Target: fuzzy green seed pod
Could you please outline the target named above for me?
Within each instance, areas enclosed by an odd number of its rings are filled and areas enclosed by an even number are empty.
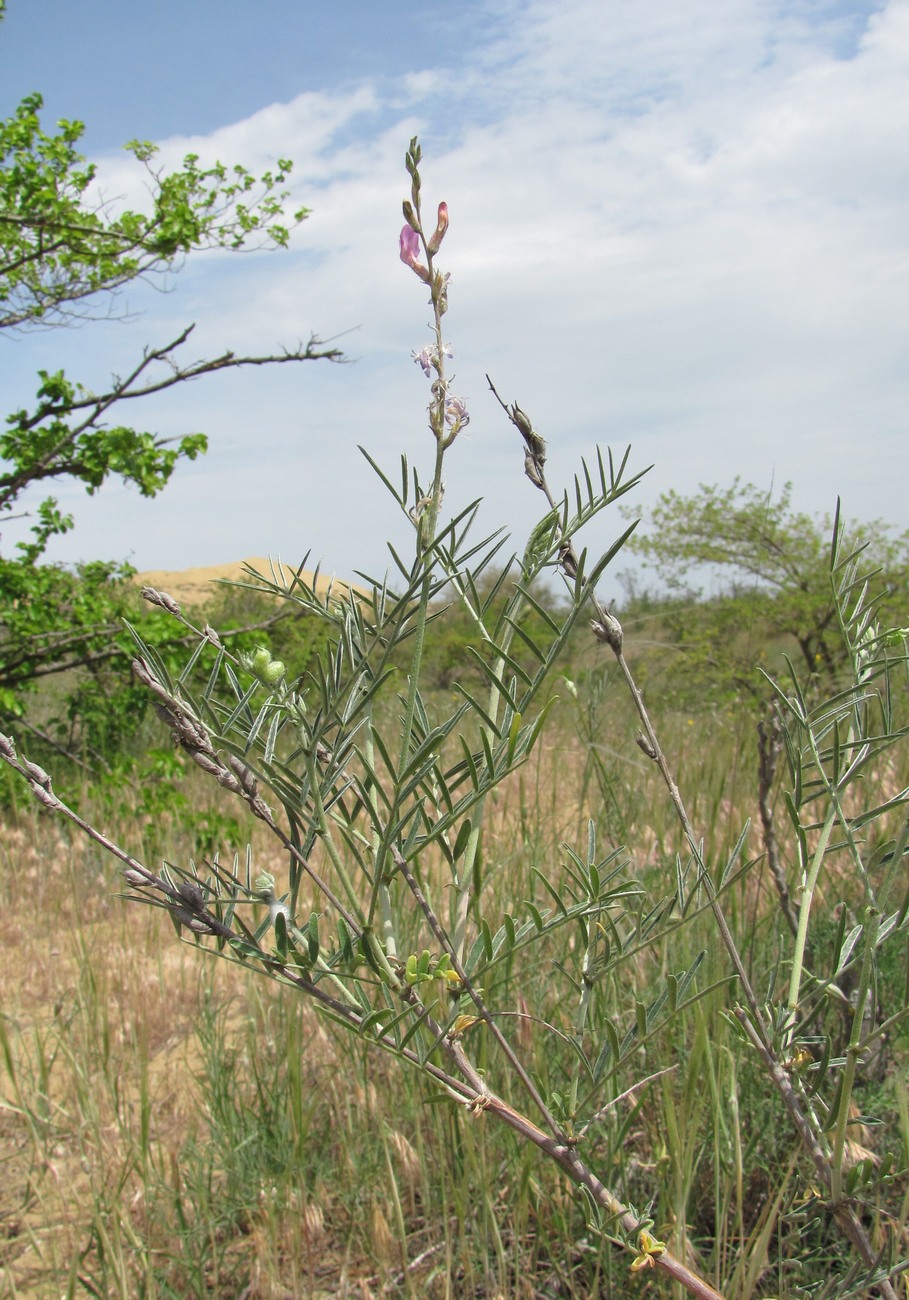
[[[256,879],[254,889],[255,894],[262,898],[274,894],[275,878],[270,872],[262,872]]]
[[[286,667],[283,661],[273,659],[267,647],[258,646],[252,655],[241,655],[241,662],[246,669],[254,674],[260,681],[269,686],[276,686],[286,674]]]
[[[265,668],[259,675],[265,683],[272,686],[277,685],[285,675],[286,671],[286,667],[282,660],[271,660]]]
[[[268,667],[272,661],[270,651],[265,646],[258,646],[254,652],[250,664],[250,669],[258,676],[262,674]]]

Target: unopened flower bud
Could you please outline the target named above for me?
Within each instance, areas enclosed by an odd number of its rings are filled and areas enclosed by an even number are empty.
[[[434,254],[438,251],[449,224],[449,217],[447,203],[441,202],[438,207],[437,225],[428,245],[428,250],[430,254]]]
[[[274,896],[275,878],[270,872],[262,872],[256,879],[254,889],[254,893],[263,898]]]
[[[251,666],[252,671],[258,675],[267,668],[271,661],[271,655],[268,649],[263,646],[259,646],[255,651],[252,657]]]
[[[259,646],[252,655],[241,654],[240,659],[243,666],[252,673],[265,685],[274,686],[278,684],[284,676],[286,671],[285,665],[282,661],[273,659],[267,647]]]
[[[437,306],[440,315],[444,315],[448,309],[448,284],[450,280],[450,273],[443,273],[436,271],[432,281],[433,293],[433,299]]]
[[[412,203],[408,200],[404,200],[403,205],[403,215],[408,225],[414,232],[419,233],[421,229],[420,224],[413,207]]]
[[[271,660],[265,669],[261,672],[261,677],[265,684],[272,686],[277,685],[285,675],[286,667],[283,661],[277,660]]]

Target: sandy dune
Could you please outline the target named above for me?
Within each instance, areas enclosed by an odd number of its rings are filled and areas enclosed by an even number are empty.
[[[253,557],[247,559],[213,566],[193,568],[177,571],[149,571],[136,574],[133,580],[140,586],[151,586],[170,595],[179,601],[189,604],[203,604],[217,594],[217,582],[222,581],[248,581],[247,565],[270,580],[273,569],[277,578],[283,573],[288,583],[296,571],[294,567],[261,557]],[[322,593],[333,579],[331,575],[319,574],[317,590]],[[312,581],[312,570],[303,570],[304,581]],[[334,580],[343,589],[344,584],[339,580]]]

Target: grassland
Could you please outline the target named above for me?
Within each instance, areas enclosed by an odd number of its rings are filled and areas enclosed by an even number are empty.
[[[0,861],[4,969],[0,1095],[0,1297],[217,1297],[607,1297],[677,1295],[649,1269],[633,1275],[560,1173],[487,1119],[440,1101],[423,1080],[335,1027],[291,991],[178,941],[167,914],[122,902],[115,864],[20,794],[11,794],[4,815]],[[731,1300],[864,1292],[823,1290],[843,1250],[780,1105],[729,1022],[730,970],[706,915],[645,944],[613,974],[605,1003],[620,1024],[700,955],[700,1000],[640,1043],[603,1114],[585,1137],[585,1154],[626,1202],[650,1211],[656,1233]],[[603,848],[626,846],[626,874],[655,901],[672,890],[681,840],[653,770],[634,743],[635,721],[623,696],[585,663],[575,666],[579,698],[564,689],[544,744],[490,801],[484,845],[484,905],[496,915],[540,894],[533,870],[557,876],[568,845],[581,846],[592,817]],[[662,734],[712,862],[724,860],[747,822],[758,825],[754,720],[745,709],[675,709],[660,718]],[[851,1164],[895,1159],[885,1203],[870,1197],[860,1210],[875,1248],[909,1256],[909,1098],[906,1083],[909,1043],[905,1022],[882,1038],[862,1077],[849,1136]],[[497,978],[496,1005],[509,1007],[510,1036],[551,1096],[570,1067],[571,1051],[553,1030],[570,1031],[575,1002],[563,969],[577,940],[562,949],[540,946],[531,962],[507,964]],[[781,993],[779,902],[753,828],[744,855],[754,863],[725,893],[726,910],[754,982],[770,1005]],[[201,851],[184,818],[165,812],[134,817],[74,778],[69,794],[95,821],[149,857],[183,864]],[[210,844],[227,861],[250,840],[256,867],[279,876],[286,867],[259,830],[190,773],[175,778],[197,816],[207,809]],[[820,884],[812,941],[818,954],[836,939],[839,911],[862,902],[845,859]],[[894,750],[864,782],[863,800],[886,799],[909,785],[909,757]],[[884,1016],[908,1000],[906,941],[879,973],[876,1001]],[[830,1000],[814,1025],[843,1050],[849,1017]],[[784,862],[794,854],[781,827]]]

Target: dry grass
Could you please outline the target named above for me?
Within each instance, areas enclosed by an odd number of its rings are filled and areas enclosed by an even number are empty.
[[[200,956],[191,942],[178,942],[167,915],[120,901],[116,871],[85,840],[65,838],[53,818],[37,814],[3,827],[1,936],[6,956],[2,1024],[6,1068],[0,1072],[0,1152],[4,1173],[0,1202],[0,1297],[82,1295],[342,1296],[475,1294],[475,1282],[457,1290],[464,1267],[451,1257],[452,1241],[478,1211],[467,1204],[426,1208],[432,1197],[425,1172],[445,1161],[451,1118],[434,1112],[413,1131],[400,1100],[409,1093],[392,1063],[336,1037],[306,1004],[235,966]],[[217,1235],[192,1289],[174,1257],[179,1214],[193,1215],[192,1184],[206,1151],[213,1155],[210,1198],[237,1196],[225,1152],[211,1149],[230,1135],[212,1131],[212,1046],[201,1025],[231,1047],[224,1062],[238,1107],[256,1108],[249,1081],[270,1055],[285,1096],[274,1098],[279,1108],[293,1104],[280,1040],[294,1018],[302,1049],[295,1095],[304,1132],[290,1133],[307,1151],[306,1168],[243,1188],[245,1203]],[[466,1185],[490,1178],[482,1133],[477,1129],[460,1138]],[[278,868],[262,844],[256,862]]]
[[[301,1000],[233,965],[201,956],[190,942],[178,942],[164,913],[121,903],[114,866],[83,840],[70,841],[51,817],[29,813],[3,827],[0,851],[0,937],[5,955],[2,1025],[5,1068],[0,1071],[0,1296],[244,1297],[493,1296],[618,1295],[608,1247],[591,1240],[573,1194],[559,1177],[479,1122],[426,1103],[425,1089],[390,1062],[324,1024]],[[738,1193],[728,1168],[739,1112],[728,1108],[740,1083],[720,1020],[694,1022],[689,1042],[666,1042],[680,1071],[661,1093],[650,1094],[616,1151],[605,1141],[601,1155],[634,1198],[658,1193],[658,1227],[694,1253],[716,1250],[713,1266],[738,1298],[769,1293],[756,1285],[771,1265],[770,1248],[783,1239],[782,1214],[798,1184],[797,1166],[746,1170]],[[484,899],[492,916],[533,895],[532,866],[558,868],[560,840],[583,842],[586,810],[578,799],[586,756],[559,726],[551,743],[489,800]],[[681,769],[698,793],[697,821],[716,843],[728,842],[755,809],[749,756],[732,732],[724,754],[701,744],[685,718],[677,719],[675,745]],[[650,774],[636,761],[626,770],[635,873],[659,884],[680,845]],[[641,953],[618,982],[629,998],[682,964],[682,956],[659,945]],[[755,934],[772,917],[776,903],[768,881],[753,873],[732,901]],[[559,1009],[548,962],[510,995],[513,1012]],[[534,1052],[546,1049],[542,1030],[518,1014],[514,1039]],[[255,862],[280,876],[282,867],[254,829]],[[186,861],[192,845],[173,841],[163,848],[172,861]],[[854,1133],[875,1155],[875,1130]],[[117,827],[125,844],[148,828]],[[888,769],[880,784],[889,789],[900,776]],[[713,1248],[714,1220],[725,1224]],[[642,1057],[642,1070],[663,1064]]]

